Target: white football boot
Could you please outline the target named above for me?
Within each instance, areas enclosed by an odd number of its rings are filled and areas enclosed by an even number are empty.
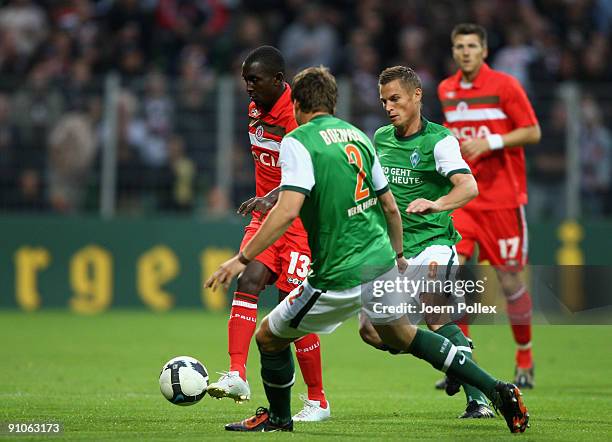
[[[217,382],[210,384],[207,388],[207,392],[213,397],[219,399],[227,397],[233,399],[238,403],[250,400],[251,393],[248,382],[241,378],[238,371],[232,371],[228,372],[217,372],[222,375]]]
[[[322,408],[320,405],[320,401],[311,400],[306,397],[307,396],[302,394],[298,397],[304,402],[304,406],[302,410],[293,416],[293,422],[318,422],[326,420],[330,418],[330,405],[328,400],[327,404],[327,408]]]

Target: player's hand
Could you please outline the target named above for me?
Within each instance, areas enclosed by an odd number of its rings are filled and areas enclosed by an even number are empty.
[[[414,214],[420,214],[424,215],[427,214],[440,212],[441,210],[439,206],[436,202],[432,201],[423,198],[419,198],[412,201],[408,206],[405,213]]]
[[[249,199],[241,204],[237,211],[237,213],[243,216],[247,215],[254,211],[259,211],[263,216],[273,208],[277,201],[277,195],[270,195],[270,194],[263,197],[254,197]]]
[[[402,275],[405,272],[408,266],[408,260],[404,257],[399,257],[401,258],[396,258],[396,263],[399,271]]]
[[[220,284],[227,290],[233,278],[245,270],[246,265],[241,263],[237,255],[232,258],[221,265],[207,280],[204,285],[205,288],[212,288],[214,292]]]
[[[465,159],[472,161],[478,157],[491,150],[489,144],[488,140],[485,138],[474,138],[472,139],[466,140],[461,143],[461,152]]]

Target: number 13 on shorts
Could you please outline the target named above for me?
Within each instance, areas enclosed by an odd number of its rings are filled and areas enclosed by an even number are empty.
[[[302,279],[306,278],[309,270],[310,260],[310,256],[294,251],[290,252],[290,261],[289,266],[287,270],[287,274],[291,275],[295,274]]]

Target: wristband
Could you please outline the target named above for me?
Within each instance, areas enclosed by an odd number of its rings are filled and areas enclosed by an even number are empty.
[[[248,265],[251,261],[250,259],[246,258],[246,257],[241,250],[238,255],[238,260],[241,264],[246,265]]]
[[[504,142],[502,136],[503,135],[495,134],[491,134],[486,137],[486,138],[489,144],[489,146],[491,150],[495,150],[502,149],[504,146]]]
[[[396,259],[399,259],[404,257],[404,255],[403,250],[402,252],[398,252],[396,255]]]

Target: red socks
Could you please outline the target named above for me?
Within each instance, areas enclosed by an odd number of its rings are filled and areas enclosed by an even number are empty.
[[[531,296],[524,286],[514,294],[507,298],[507,311],[510,321],[515,341],[518,347],[516,355],[516,363],[519,368],[531,368],[533,364],[531,349],[531,333],[532,303]]]
[[[319,337],[315,334],[310,334],[301,338],[294,342],[296,350],[296,355],[303,377],[308,389],[308,399],[318,401],[320,401],[320,405],[323,409],[327,407],[327,403],[323,389],[322,380],[322,374],[320,348],[320,342]]]
[[[248,357],[249,347],[256,328],[257,316],[257,304],[258,296],[241,292],[235,292],[228,324],[228,351],[230,358],[230,371],[238,371],[242,379],[246,380],[246,364]]]

